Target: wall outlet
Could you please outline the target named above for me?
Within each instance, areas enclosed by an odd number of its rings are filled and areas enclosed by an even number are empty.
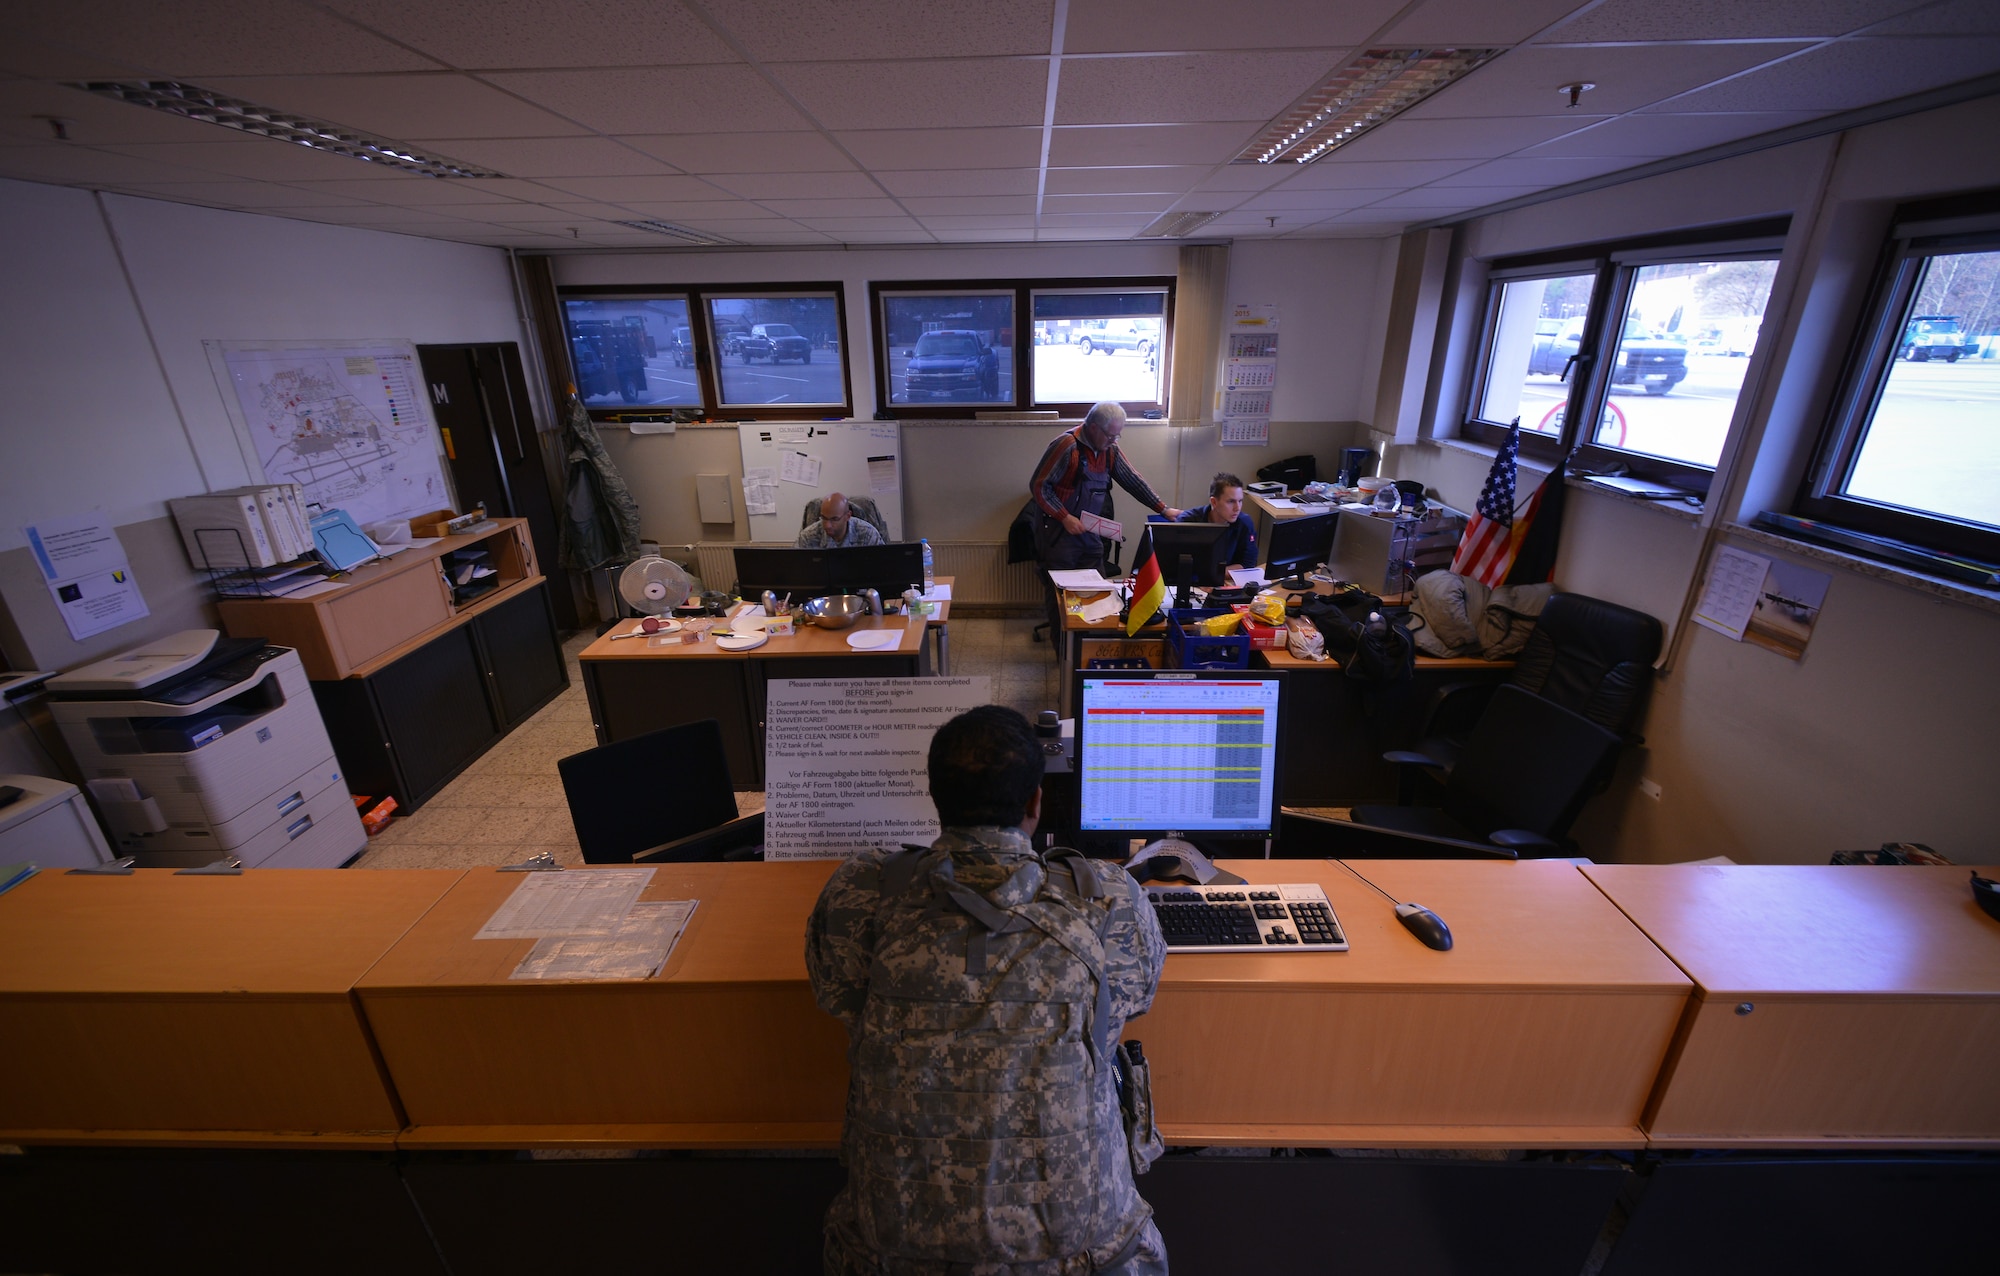
[[[1640,781],[1638,786],[1640,791],[1646,796],[1657,802],[1662,798],[1662,789],[1657,781],[1648,778]]]

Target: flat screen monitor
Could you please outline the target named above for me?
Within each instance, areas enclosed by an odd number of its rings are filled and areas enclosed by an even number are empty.
[[[1178,591],[1173,606],[1184,608],[1189,606],[1187,591],[1190,586],[1219,587],[1226,581],[1225,536],[1231,528],[1228,524],[1160,522],[1149,521],[1144,527],[1151,534],[1153,550],[1165,585]]]
[[[1320,514],[1273,521],[1266,548],[1266,577],[1272,579],[1298,575],[1329,559],[1338,520],[1331,510]]]
[[[1283,674],[1272,671],[1081,671],[1078,676],[1077,758],[1080,831],[1150,838],[1259,839],[1272,835],[1279,814],[1281,766],[1279,720]]]
[[[829,549],[811,549],[739,546],[733,550],[739,595],[754,601],[765,589],[780,595],[790,594],[795,603],[812,597],[875,588],[885,600],[895,598],[914,585],[920,589],[924,580],[921,543]]]

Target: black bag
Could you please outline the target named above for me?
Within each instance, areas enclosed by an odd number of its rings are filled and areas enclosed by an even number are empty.
[[[1377,686],[1407,683],[1413,679],[1415,647],[1413,636],[1405,624],[1407,617],[1381,617],[1379,613],[1355,626],[1355,647],[1352,655],[1344,661],[1344,671],[1350,679]]]
[[[1266,465],[1257,471],[1257,477],[1262,481],[1283,482],[1291,490],[1301,489],[1316,479],[1316,458],[1309,454],[1301,454]]]
[[[1310,594],[1302,597],[1300,611],[1322,632],[1327,653],[1332,658],[1343,660],[1356,649],[1360,627],[1371,613],[1380,611],[1383,605],[1378,596],[1357,587],[1344,589],[1330,595]]]

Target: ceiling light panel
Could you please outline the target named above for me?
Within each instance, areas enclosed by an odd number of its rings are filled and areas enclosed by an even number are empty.
[[[498,178],[506,175],[429,154],[323,122],[261,106],[174,81],[148,80],[144,81],[92,81],[70,85],[95,94],[155,110],[394,169],[440,178]]]
[[[666,237],[690,244],[708,246],[729,244],[729,240],[663,221],[644,219],[619,221],[613,224]]]
[[[1233,162],[1242,164],[1311,163],[1352,141],[1466,75],[1499,53],[1499,49],[1371,49],[1349,60],[1276,119]]]
[[[1183,237],[1212,221],[1221,214],[1213,211],[1184,211],[1164,215],[1137,232],[1137,237]]]

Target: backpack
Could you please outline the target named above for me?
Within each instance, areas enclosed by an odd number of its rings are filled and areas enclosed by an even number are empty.
[[[1018,861],[1008,879],[982,892],[960,881],[950,852],[905,846],[881,865],[877,934],[866,1000],[851,1041],[852,1083],[846,1142],[850,1197],[861,1236],[882,1257],[940,1264],[1009,1263],[1025,1270],[1065,1270],[1082,1255],[1114,1252],[1150,1212],[1118,1165],[1130,1156],[1117,1087],[1118,1050],[1103,957],[1113,911],[1106,886],[1077,851]]]

